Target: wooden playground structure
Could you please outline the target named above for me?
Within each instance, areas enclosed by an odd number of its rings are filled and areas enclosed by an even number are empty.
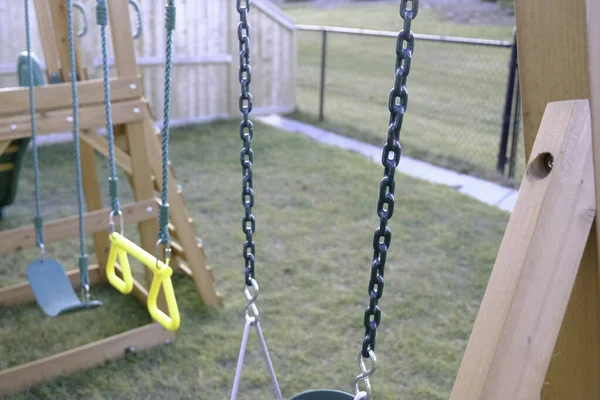
[[[529,165],[521,187],[518,201],[510,220],[468,345],[451,396],[451,400],[595,400],[600,399],[600,336],[599,224],[595,223],[600,197],[600,172],[600,18],[600,0],[517,0],[515,4],[526,153]]]
[[[600,142],[600,0],[516,0],[516,13],[527,166],[518,201],[511,217],[452,392],[450,400],[600,400],[600,226],[595,222],[600,198]],[[117,76],[111,81],[118,164],[128,176],[136,201],[123,207],[125,223],[137,223],[143,248],[152,253],[156,249],[157,209],[156,191],[161,188],[159,143],[138,76],[127,2],[111,1],[110,15]],[[147,349],[175,337],[155,322],[122,334],[0,372],[0,395],[19,390],[66,373],[100,364],[106,360],[121,357],[128,348]],[[103,208],[95,163],[95,152],[107,157],[107,141],[93,130],[104,125],[102,81],[86,81],[86,73],[79,63],[82,145],[86,204],[86,234],[92,234],[99,265],[89,269],[92,283],[107,282],[105,266],[109,248],[108,223],[109,208]],[[171,170],[169,202],[172,206],[170,231],[173,238],[174,267],[193,277],[204,304],[215,307],[221,301],[212,276]],[[48,74],[58,76],[63,83],[69,74],[64,2],[57,0],[34,0],[41,32],[45,32],[43,45]],[[30,136],[27,88],[0,89],[0,154],[12,149],[12,141]],[[40,134],[70,130],[70,85],[59,83],[36,88]],[[0,233],[0,255],[35,246],[34,227],[30,226]],[[28,283],[0,289],[1,308],[35,301]],[[77,236],[76,217],[49,222],[45,228],[48,243]],[[149,294],[142,284],[135,281],[133,294],[144,303]],[[72,286],[80,284],[77,270],[69,273]]]
[[[136,202],[121,206],[125,224],[137,224],[143,249],[152,254],[156,254],[156,244],[158,205],[156,194],[161,188],[160,143],[144,93],[136,62],[128,1],[110,1],[109,13],[117,76],[111,79],[112,116],[114,121],[117,165],[126,173]],[[90,285],[107,282],[105,267],[110,246],[108,231],[110,208],[104,208],[96,167],[96,153],[108,157],[108,144],[106,138],[96,133],[96,129],[104,126],[103,80],[87,80],[87,74],[76,51],[80,113],[80,142],[82,157],[83,181],[87,212],[84,216],[86,235],[92,234],[98,265],[89,267]],[[128,348],[141,350],[162,344],[175,338],[174,332],[167,331],[155,321],[144,326],[42,359],[0,371],[0,395],[23,389],[63,374],[98,365],[109,359],[122,357]],[[208,307],[220,304],[220,296],[215,287],[212,272],[207,264],[202,245],[198,240],[192,220],[187,214],[183,197],[170,167],[168,184],[170,188],[168,201],[171,206],[169,229],[171,237],[172,259],[171,265],[175,271],[182,271],[193,279],[203,303]],[[48,77],[67,82],[71,73],[69,65],[68,29],[65,2],[60,0],[35,0],[34,4],[41,38]],[[69,83],[56,83],[35,88],[38,135],[72,130],[71,88]],[[13,141],[31,136],[28,88],[0,89],[0,154],[16,150]],[[36,246],[34,225],[0,232],[0,255]],[[77,216],[48,222],[45,227],[46,244],[77,237]],[[36,301],[30,285],[23,283],[0,289],[0,307],[16,306]],[[147,272],[147,285],[134,281],[133,295],[142,302],[146,302],[152,274]],[[75,289],[80,285],[79,270],[68,271],[69,280]],[[165,304],[158,304],[164,310]]]

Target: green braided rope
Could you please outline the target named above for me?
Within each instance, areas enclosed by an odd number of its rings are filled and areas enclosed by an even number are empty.
[[[170,121],[171,85],[172,59],[172,33],[175,28],[176,10],[174,0],[168,0],[166,7],[166,19],[165,23],[166,35],[166,55],[165,78],[164,109],[162,135],[162,190],[161,203],[159,213],[159,231],[158,233],[159,243],[168,245],[169,241],[168,222],[169,217],[168,192],[168,176]]]
[[[120,215],[120,205],[118,193],[118,180],[116,170],[114,132],[112,120],[109,74],[107,35],[108,15],[107,0],[97,0],[96,13],[97,24],[101,27],[101,38],[103,65],[103,72],[105,115],[108,140],[109,164],[110,173],[109,182],[109,189],[111,201],[112,215]]]
[[[34,175],[35,197],[35,210],[36,214],[34,220],[37,246],[41,249],[44,248],[43,225],[43,219],[41,215],[40,198],[39,167],[35,111],[34,79],[33,70],[33,63],[31,49],[31,33],[29,11],[29,0],[25,0],[26,43],[28,59],[29,85],[29,94],[30,112],[31,128],[33,159]]]
[[[88,294],[89,286],[89,282],[87,256],[85,249],[84,220],[83,219],[83,189],[82,180],[81,157],[79,134],[78,99],[77,80],[73,28],[73,0],[66,0],[67,6],[68,32],[70,49],[69,48],[73,107],[73,130],[75,150],[76,171],[78,206],[79,228],[80,252],[79,266],[81,281],[81,286]]]

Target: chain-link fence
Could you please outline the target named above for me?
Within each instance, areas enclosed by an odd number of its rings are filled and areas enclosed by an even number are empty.
[[[401,142],[405,154],[457,170],[490,178],[499,178],[498,162],[508,84],[512,42],[416,35],[415,53],[411,69],[408,110]],[[297,39],[299,64],[297,101],[300,112],[299,117],[322,125],[341,134],[379,145],[385,140],[389,115],[387,106],[390,89],[394,83],[396,33],[366,30],[300,25]],[[515,176],[521,178],[523,156],[516,159],[509,157],[508,163],[516,162]],[[517,155],[522,152],[522,140],[518,140]]]

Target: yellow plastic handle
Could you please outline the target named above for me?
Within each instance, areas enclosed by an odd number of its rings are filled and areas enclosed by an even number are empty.
[[[172,269],[167,265],[118,233],[114,232],[109,236],[112,243],[109,255],[109,265],[112,259],[112,271],[113,279],[117,284],[113,283],[109,274],[109,269],[107,264],[107,275],[112,285],[125,294],[119,287],[119,281],[127,285],[127,281],[125,269],[122,265],[124,280],[120,280],[114,273],[114,266],[116,259],[119,254],[124,254],[118,258],[121,263],[125,260],[129,276],[131,280],[131,287],[133,287],[133,280],[127,258],[128,254],[135,258],[153,272],[153,278],[150,289],[148,294],[147,305],[148,310],[153,319],[162,325],[165,329],[173,331],[178,329],[180,325],[180,316],[176,299],[171,281]],[[157,304],[161,286],[163,287],[169,315],[159,309]]]
[[[112,244],[109,253],[106,268],[106,272],[109,283],[123,294],[130,294],[133,289],[133,279],[131,270],[126,251],[121,248],[119,244],[124,237],[115,232],[110,235],[109,238]],[[123,279],[119,278],[116,274],[116,266],[117,258],[121,268]]]
[[[165,329],[173,331],[177,330],[180,325],[180,316],[171,280],[172,270],[171,268],[163,264],[165,266],[161,267],[160,271],[155,272],[154,275],[149,292],[147,305],[149,312],[153,319],[162,325]],[[169,315],[165,313],[158,308],[157,301],[161,286],[163,288]]]

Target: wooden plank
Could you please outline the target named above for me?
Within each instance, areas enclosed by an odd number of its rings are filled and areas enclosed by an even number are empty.
[[[252,2],[252,6],[259,10],[266,16],[270,18],[273,22],[289,31],[295,31],[295,24],[293,20],[278,7],[272,3],[268,1],[262,0],[255,0]]]
[[[0,163],[0,172],[3,172],[12,171],[14,166],[12,165],[14,164],[6,163]]]
[[[134,124],[130,124],[125,127],[129,144],[130,153],[132,168],[131,181],[134,198],[139,201],[155,198],[154,184],[151,178],[152,172],[150,168],[147,146],[145,141],[144,124],[141,122]],[[156,254],[156,246],[158,230],[158,220],[148,220],[138,224],[142,247],[152,254]],[[146,271],[146,279],[147,287],[149,287],[153,278],[151,271]],[[165,307],[160,309],[166,310]]]
[[[177,183],[171,168],[169,168],[169,191],[170,217],[172,224],[177,232],[179,241],[185,252],[187,261],[190,268],[198,291],[205,305],[210,306],[215,306],[221,304],[221,297],[214,284],[214,277],[207,263],[203,249],[196,241],[197,236],[193,225],[187,214],[185,203],[181,194],[178,192]],[[159,155],[161,154],[158,139],[155,135],[152,120],[145,120],[146,127],[147,141],[150,150],[152,170],[160,187],[162,187],[161,164]]]
[[[127,77],[138,76],[138,67],[136,61],[134,42],[131,34],[132,28],[130,18],[130,12],[128,2],[118,1],[112,1],[109,5],[109,10],[110,26],[117,71],[118,76],[123,77]]]
[[[86,132],[82,132],[81,139],[84,141],[105,157],[108,158],[109,154],[108,147],[108,143],[107,139],[94,132],[88,131]],[[128,175],[132,174],[131,160],[128,154],[121,149],[115,145],[115,161],[117,165],[125,171]]]
[[[127,350],[132,348],[136,351],[141,351],[155,347],[175,339],[175,334],[162,328],[158,323],[152,323],[117,335],[64,352],[0,372],[0,395],[6,395],[12,392],[23,390],[40,383],[51,380],[63,375],[101,365],[106,361],[118,359],[125,356]]]
[[[600,155],[600,24],[597,23],[600,21],[600,6],[597,1],[590,0],[586,0],[586,12],[588,36],[588,66],[590,85],[590,102],[594,105],[591,110],[593,137],[593,147],[595,155]],[[600,157],[594,157],[595,173],[600,177]],[[600,209],[600,183],[596,185],[596,194],[597,208]],[[600,224],[596,224],[597,244],[600,248]],[[600,268],[600,254],[598,254],[598,264]]]
[[[60,74],[62,82],[66,82],[70,81],[70,55],[68,35],[68,24],[67,17],[66,2],[58,1],[49,1],[48,4],[49,13],[51,18],[54,35],[56,49],[56,53],[60,67]]]
[[[12,142],[8,141],[3,141],[5,142],[0,142],[0,155],[1,155],[6,152],[8,152],[10,143]]]
[[[0,255],[29,248],[35,247],[35,228],[31,225],[6,231],[0,232]],[[78,237],[78,216],[73,216],[65,218],[46,222],[44,226],[44,233],[45,243],[48,244],[67,239]],[[125,223],[138,223],[142,221],[154,220],[157,216],[157,205],[155,199],[150,199],[128,204],[122,206],[122,210]],[[106,231],[108,227],[110,208],[88,212],[84,214],[84,225],[86,234],[98,232]],[[118,218],[114,221],[118,223]]]
[[[526,156],[530,153],[546,104],[550,102],[573,99],[591,99],[590,108],[593,112],[593,135],[595,174],[599,176],[598,138],[600,134],[596,115],[600,105],[600,90],[597,83],[592,86],[592,82],[590,69],[597,61],[600,36],[597,32],[598,28],[597,20],[591,19],[599,13],[600,1],[574,0],[566,3],[559,0],[520,0],[515,3],[519,52],[519,74],[523,99],[522,105]],[[542,394],[542,400],[582,399],[600,400],[600,345],[600,293],[594,283],[599,283],[597,243],[588,243],[555,350],[544,384]],[[593,235],[589,238],[596,241],[600,236]],[[556,62],[558,53],[560,62]]]
[[[37,113],[45,112],[65,108],[72,109],[72,101],[71,82],[40,86],[35,87],[35,108]],[[0,116],[11,116],[15,114],[29,114],[29,88],[2,88],[0,92]],[[140,77],[128,77],[124,78],[114,78],[110,79],[111,91],[111,102],[115,102],[139,99],[143,97],[143,89]],[[99,80],[77,82],[78,94],[80,107],[104,102],[103,81]]]
[[[510,219],[482,304],[451,395],[451,400],[477,400],[532,399],[539,395],[559,332],[595,215],[595,194],[591,144],[591,124],[588,100],[553,103],[548,105],[521,187],[519,197]],[[553,168],[548,167],[548,157],[553,157]]]
[[[237,26],[239,22],[239,17],[237,11],[232,7],[228,7],[228,23],[229,29],[227,30],[229,42],[228,46],[232,59],[228,69],[228,105],[227,109],[230,116],[234,117],[240,115],[239,106],[240,89],[239,80],[239,70],[240,66],[239,53],[239,41],[237,35]]]
[[[80,134],[80,147],[82,175],[82,183],[86,206],[89,213],[103,208],[103,204],[101,188],[97,173],[96,156],[93,148],[81,139],[85,132],[83,130]],[[110,242],[108,238],[108,230],[98,231],[93,233],[94,248],[97,261],[101,266],[105,266],[107,261],[110,248]],[[102,277],[106,278],[103,267],[101,273]]]
[[[72,128],[72,110],[60,110],[36,115],[37,131],[39,135],[61,132],[69,132]],[[114,124],[120,124],[141,121],[145,116],[145,104],[140,100],[136,100],[114,104],[112,108],[112,115]],[[31,136],[30,127],[29,116],[22,116],[13,118],[0,118],[0,141],[12,140]],[[94,129],[105,126],[104,106],[100,104],[79,108],[79,121],[81,131],[90,129]]]
[[[39,35],[43,50],[46,67],[46,70],[48,77],[54,73],[60,73],[60,68],[58,60],[58,56],[56,50],[56,41],[52,27],[52,23],[50,15],[49,4],[48,0],[34,0],[38,30],[38,32],[45,32]]]
[[[35,297],[30,286],[29,282],[24,282],[0,289],[0,307],[11,307],[31,303],[36,301]],[[90,285],[94,285],[102,281],[101,280],[100,269],[98,265],[93,265],[88,268],[89,273]],[[80,273],[78,269],[67,271],[67,275],[72,286],[76,290],[80,288]]]

